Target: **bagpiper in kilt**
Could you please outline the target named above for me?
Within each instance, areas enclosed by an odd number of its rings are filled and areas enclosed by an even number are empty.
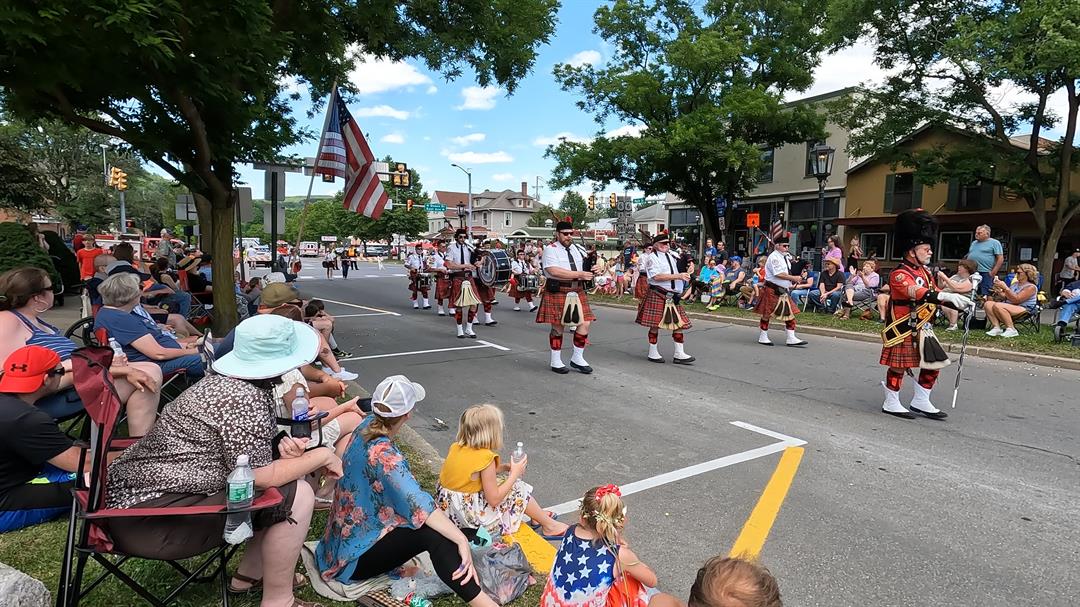
[[[974,301],[960,294],[937,291],[934,276],[926,269],[932,258],[932,244],[937,242],[937,220],[922,209],[909,209],[897,215],[894,233],[895,249],[903,254],[902,262],[889,276],[889,300],[882,337],[883,345],[879,363],[888,367],[882,386],[884,394],[883,413],[907,419],[915,418],[913,411],[931,419],[941,420],[947,417],[946,413],[936,408],[929,399],[941,369],[951,362],[933,333],[932,321],[938,305],[943,304],[964,311],[974,307]],[[905,374],[916,368],[920,369],[909,410],[900,403],[899,394]]]
[[[466,243],[466,232],[465,228],[459,228],[455,233],[455,241],[448,249],[445,263],[449,272],[451,283],[450,305],[456,309],[455,316],[458,338],[477,338],[472,328],[475,319],[477,299],[476,294],[476,282],[473,277],[476,269],[473,263],[474,252],[472,247]]]
[[[795,318],[798,312],[797,306],[792,303],[789,292],[793,285],[799,281],[800,277],[792,272],[789,250],[790,246],[790,234],[784,233],[773,241],[774,249],[767,258],[765,270],[765,280],[759,291],[759,298],[755,310],[760,314],[758,343],[762,345],[773,346],[768,334],[770,319],[774,316],[785,323],[786,338],[785,344],[789,346],[801,346],[807,343],[795,334],[796,325]]]
[[[546,281],[536,319],[537,323],[550,324],[549,344],[551,352],[550,367],[553,372],[563,374],[570,372],[561,360],[561,352],[564,326],[569,326],[573,332],[573,353],[569,366],[586,375],[593,372],[583,355],[587,342],[589,326],[596,319],[589,306],[585,290],[585,281],[591,280],[593,273],[586,263],[586,252],[572,241],[573,225],[570,217],[557,221],[555,229],[556,241],[543,248],[542,265]]]
[[[409,270],[410,290],[412,294],[411,299],[414,309],[420,309],[420,302],[418,302],[418,293],[422,295],[423,304],[423,309],[430,309],[429,297],[429,292],[427,284],[421,281],[420,274],[424,267],[423,254],[423,250],[422,245],[418,244],[415,248],[415,252],[408,255],[405,265]]]
[[[679,298],[685,290],[690,278],[689,273],[679,270],[678,259],[670,250],[670,239],[666,232],[662,232],[653,239],[652,246],[653,251],[642,265],[646,268],[648,285],[644,298],[640,301],[635,323],[647,327],[649,348],[647,357],[649,361],[659,363],[666,362],[658,350],[658,339],[659,329],[671,330],[674,343],[674,352],[673,363],[678,364],[691,364],[696,359],[684,352],[684,331],[692,326]]]
[[[446,313],[444,309],[444,301],[450,297],[451,284],[445,263],[446,247],[445,241],[441,238],[436,240],[436,250],[433,254],[429,265],[436,278],[435,289],[435,298],[437,306],[437,314],[443,317]]]

